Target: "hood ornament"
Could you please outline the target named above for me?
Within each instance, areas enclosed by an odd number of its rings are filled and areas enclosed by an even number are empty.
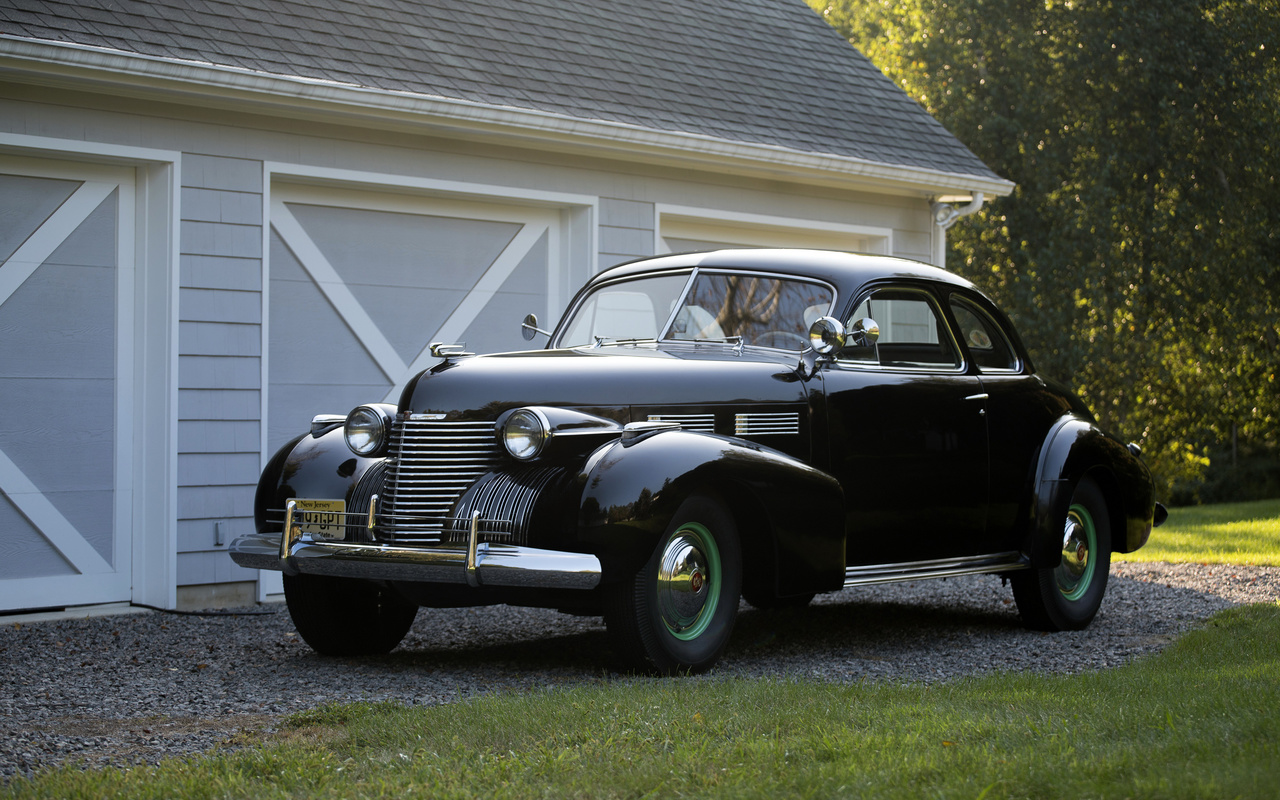
[[[452,343],[448,344],[440,342],[434,342],[429,345],[429,350],[432,356],[443,359],[447,363],[451,363],[452,360],[465,357],[473,356],[476,354],[466,351],[465,343]]]

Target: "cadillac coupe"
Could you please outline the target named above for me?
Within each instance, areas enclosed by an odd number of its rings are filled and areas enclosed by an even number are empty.
[[[548,336],[545,349],[475,356],[454,344],[433,344],[438,363],[411,378],[396,405],[371,403],[341,415],[322,415],[269,461],[256,491],[256,533],[233,542],[231,556],[242,566],[282,571],[288,609],[303,640],[322,654],[385,653],[402,641],[420,606],[527,605],[604,616],[616,659],[626,668],[665,673],[707,670],[728,642],[742,598],[757,608],[806,605],[815,595],[867,584],[984,573],[1005,573],[1025,625],[1051,631],[1086,627],[1103,602],[1111,553],[1135,551],[1164,517],[1138,449],[1101,430],[1088,409],[1070,391],[1036,372],[1009,319],[970,283],[943,270],[896,258],[801,250],[728,250],[648,258],[602,271],[577,293],[555,330],[541,331],[533,314],[524,321],[525,337]]]

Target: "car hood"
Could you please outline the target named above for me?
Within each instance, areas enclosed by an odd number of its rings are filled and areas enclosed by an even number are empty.
[[[676,347],[640,344],[507,353],[449,359],[413,377],[402,394],[399,409],[417,414],[441,414],[451,419],[492,420],[513,407],[540,405],[596,409],[596,413],[623,421],[629,420],[631,407],[701,406],[729,404],[786,404],[806,401],[807,386],[797,373],[798,354],[747,351],[737,354],[728,346]]]

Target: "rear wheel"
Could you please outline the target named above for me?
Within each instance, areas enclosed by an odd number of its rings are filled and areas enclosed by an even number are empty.
[[[415,619],[418,607],[409,603],[387,585],[345,578],[302,574],[297,576],[283,575],[287,606],[298,633],[318,653],[329,656],[353,656],[385,654],[397,646],[407,633]]]
[[[704,671],[716,663],[730,636],[735,621],[741,588],[742,556],[733,518],[717,500],[705,495],[693,495],[681,505],[648,562],[634,576],[611,587],[606,599],[605,619],[613,646],[624,668],[667,674]]]
[[[1014,596],[1025,624],[1032,629],[1051,631],[1083,629],[1091,622],[1100,607],[1108,580],[1111,545],[1109,520],[1104,495],[1094,482],[1085,477],[1076,487],[1063,525],[1062,560],[1059,566],[1015,573],[1011,577]]]

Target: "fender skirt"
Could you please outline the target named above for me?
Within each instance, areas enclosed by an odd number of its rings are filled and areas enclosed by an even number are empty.
[[[583,489],[574,549],[596,554],[602,562],[606,581],[636,572],[651,555],[680,504],[693,493],[708,491],[719,496],[734,516],[748,556],[767,561],[776,571],[776,586],[780,595],[836,590],[843,586],[845,564],[842,491],[835,478],[779,451],[739,439],[668,428],[629,441],[621,440],[601,447],[587,460],[578,478]]]

